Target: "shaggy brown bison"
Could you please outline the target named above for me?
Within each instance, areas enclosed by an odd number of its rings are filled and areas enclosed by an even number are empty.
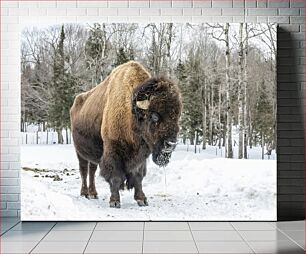
[[[73,139],[79,162],[80,173],[82,180],[81,195],[86,197],[97,198],[97,194],[95,186],[95,174],[98,164],[101,170],[101,174],[109,184],[111,193],[110,202],[110,207],[120,208],[120,199],[119,190],[125,186],[129,189],[135,188],[134,197],[140,207],[148,205],[146,197],[142,189],[142,181],[146,173],[146,159],[152,154],[153,161],[160,166],[165,166],[169,161],[172,152],[176,145],[179,128],[178,122],[181,111],[181,101],[179,89],[174,83],[164,78],[153,78],[138,62],[131,61],[115,68],[105,80],[90,91],[81,94],[76,97],[70,112]],[[87,186],[87,178],[89,174],[89,186]]]

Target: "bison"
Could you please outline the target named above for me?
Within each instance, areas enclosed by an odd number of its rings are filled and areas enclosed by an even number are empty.
[[[146,159],[152,154],[153,162],[160,166],[164,166],[168,164],[171,155],[177,143],[177,137],[179,129],[178,123],[182,106],[180,93],[177,85],[168,79],[161,77],[152,77],[142,65],[134,61],[130,61],[115,68],[105,80],[90,91],[79,94],[75,99],[70,112],[72,134],[77,155],[82,182],[81,195],[90,198],[97,198],[97,192],[95,186],[95,173],[98,165],[105,180],[109,183],[111,194],[109,203],[111,207],[120,208],[120,199],[119,190],[125,188],[130,189],[134,188],[134,197],[139,206],[148,206],[148,201],[142,189],[142,181],[146,173]],[[89,174],[89,187],[86,183]]]

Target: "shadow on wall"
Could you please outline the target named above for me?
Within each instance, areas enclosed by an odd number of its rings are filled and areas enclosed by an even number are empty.
[[[278,152],[277,165],[277,214],[278,220],[305,220],[305,148],[304,150],[305,139],[303,113],[304,99],[304,82],[305,74],[298,68],[305,68],[298,62],[300,61],[298,52],[299,44],[302,40],[298,40],[292,36],[294,35],[283,28],[278,27],[277,42],[277,99],[277,133],[278,137],[277,148]]]

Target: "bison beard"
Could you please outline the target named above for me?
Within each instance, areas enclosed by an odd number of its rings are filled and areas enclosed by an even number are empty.
[[[137,62],[131,61],[117,67],[103,82],[91,90],[76,97],[70,112],[72,134],[78,159],[82,182],[81,195],[86,197],[97,198],[97,194],[95,186],[95,174],[98,164],[101,170],[101,174],[109,184],[111,193],[110,202],[110,207],[120,208],[120,199],[119,190],[125,186],[129,189],[134,188],[134,197],[140,207],[148,204],[147,199],[142,189],[142,181],[146,173],[146,160],[151,153],[153,161],[160,166],[166,166],[176,145],[177,135],[179,130],[178,122],[181,111],[181,99],[179,90],[176,84],[162,77],[154,78]],[[86,184],[89,175],[89,185]]]

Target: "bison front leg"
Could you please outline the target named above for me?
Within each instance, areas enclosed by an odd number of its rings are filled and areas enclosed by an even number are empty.
[[[101,174],[109,184],[110,186],[111,195],[109,203],[111,208],[120,208],[120,197],[119,190],[123,183],[125,179],[125,177],[123,171],[123,166],[122,161],[120,157],[113,153],[106,153],[108,154],[103,154],[102,161],[102,165],[100,165],[101,170]]]
[[[95,173],[97,169],[97,165],[92,163],[89,163],[89,185],[88,194],[90,198],[97,199],[98,194],[96,190],[95,183]]]
[[[80,195],[83,196],[88,197],[88,189],[87,182],[88,170],[88,166],[89,162],[81,157],[81,156],[77,154],[77,155],[79,162],[79,169],[81,177],[82,184],[81,187]]]
[[[133,180],[135,192],[134,193],[134,198],[139,206],[148,206],[148,202],[146,197],[142,189],[142,180],[146,173],[146,164],[145,164],[141,166],[139,172],[136,173],[138,174],[133,175]]]

